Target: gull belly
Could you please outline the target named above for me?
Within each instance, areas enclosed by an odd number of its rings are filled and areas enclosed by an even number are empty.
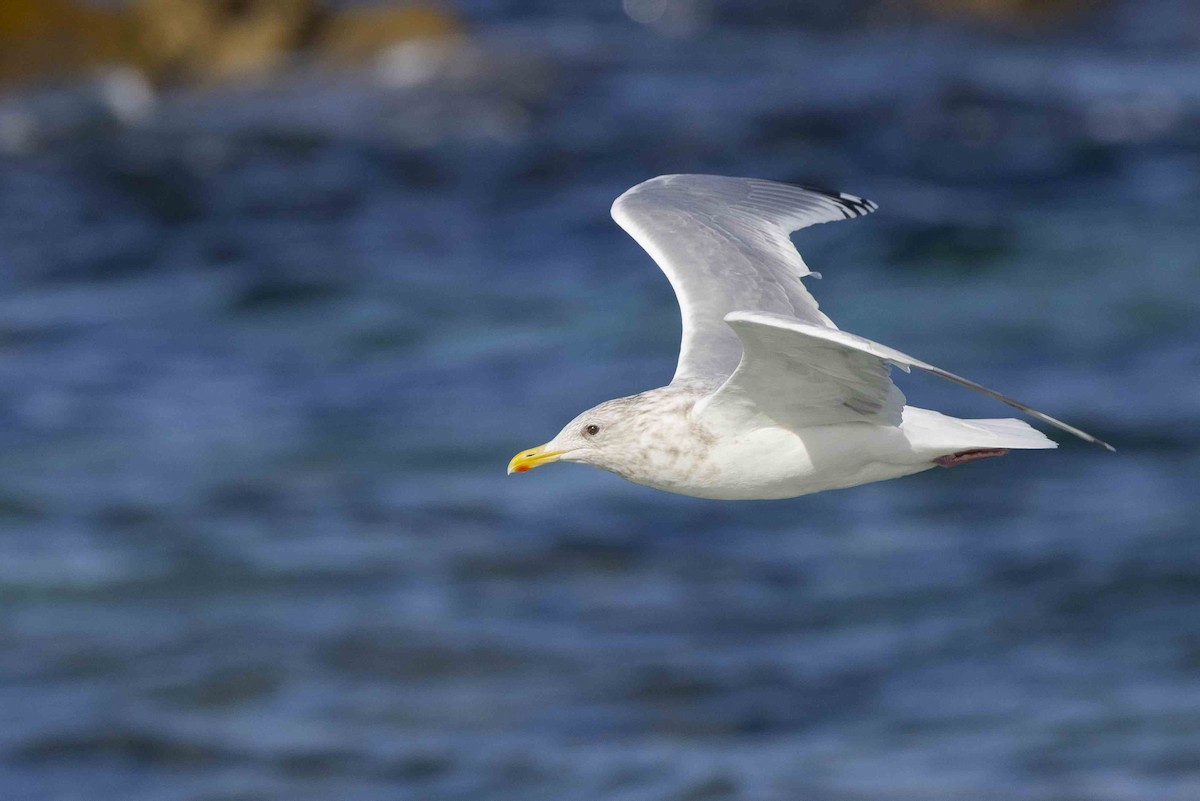
[[[672,489],[698,497],[727,500],[782,499],[901,477],[936,466],[913,448],[901,428],[865,423],[848,424],[816,426],[795,431],[779,427],[760,428],[743,434],[719,437],[713,444],[709,457],[716,469],[694,486]]]

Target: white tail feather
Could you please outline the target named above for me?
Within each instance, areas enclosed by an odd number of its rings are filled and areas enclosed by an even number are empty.
[[[1016,419],[963,419],[952,417],[930,410],[909,406],[904,408],[902,429],[915,450],[943,453],[974,448],[1041,449],[1057,448],[1057,443],[1023,421]]]
[[[1049,449],[1058,447],[1055,442],[1022,420],[1010,418],[1002,419],[969,419],[960,421],[973,429],[979,429],[986,434],[987,442],[981,440],[978,446],[999,447],[1014,449]]]

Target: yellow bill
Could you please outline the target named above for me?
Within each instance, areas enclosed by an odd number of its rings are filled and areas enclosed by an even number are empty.
[[[508,474],[524,472],[541,465],[557,461],[563,451],[552,451],[546,449],[546,444],[535,448],[523,451],[514,456],[508,466]]]

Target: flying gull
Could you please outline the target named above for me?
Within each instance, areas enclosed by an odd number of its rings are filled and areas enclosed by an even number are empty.
[[[720,499],[786,498],[905,476],[937,466],[951,467],[1021,449],[1055,449],[1056,443],[1018,419],[960,419],[909,405],[890,377],[890,367],[921,369],[993,397],[1049,425],[1113,451],[1112,446],[1083,431],[988,388],[873,341],[841,330],[822,312],[800,278],[812,274],[792,244],[789,233],[819,223],[864,216],[877,208],[873,202],[850,195],[754,179],[698,175],[667,175],[641,183],[621,195],[612,206],[612,216],[653,258],[673,286],[682,312],[682,343],[676,370],[670,385],[602,403],[578,416],[545,445],[518,453],[507,466],[510,474],[556,461],[579,462],[609,470],[632,482],[683,495]]]

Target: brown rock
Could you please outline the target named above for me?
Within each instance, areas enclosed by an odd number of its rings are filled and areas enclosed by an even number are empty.
[[[320,16],[316,0],[137,0],[134,13],[141,54],[145,66],[156,80],[210,82],[266,74],[284,66],[293,53],[305,44]]]
[[[360,8],[335,12],[314,0],[138,0],[136,11],[140,41],[151,73],[160,79],[205,82],[267,74],[287,65],[297,56],[311,57],[320,62],[347,64],[362,61],[400,41],[421,37],[442,37],[460,31],[454,17],[428,6]]]
[[[77,0],[0,0],[0,82],[17,82],[72,75],[103,64],[134,66],[155,82],[211,83],[272,74],[301,57],[324,63],[346,65],[367,59],[400,41],[425,37],[446,37],[460,32],[458,22],[449,14],[421,5],[333,10],[318,0],[135,0],[128,9],[102,9]]]
[[[450,38],[463,32],[456,18],[436,8],[413,6],[401,8],[371,8],[352,10],[336,15],[330,15],[317,32],[314,49],[319,58],[329,62],[343,64],[359,62],[370,58],[402,41],[421,38]]]
[[[117,10],[104,9],[64,0],[0,0],[0,82],[17,82],[40,78],[68,76],[100,64],[126,62],[134,43],[134,34],[127,15]]]

